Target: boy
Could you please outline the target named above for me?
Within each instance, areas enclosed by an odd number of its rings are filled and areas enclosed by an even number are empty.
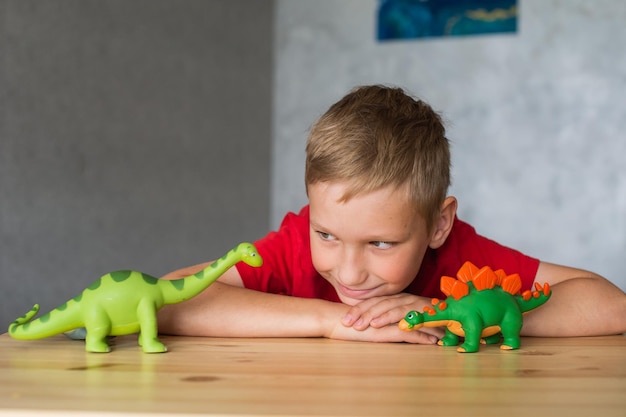
[[[255,243],[265,263],[261,268],[252,268],[239,263],[200,295],[184,303],[163,308],[159,315],[160,332],[169,334],[247,337],[324,337],[352,340],[425,343],[435,343],[443,333],[441,329],[425,329],[419,332],[402,332],[396,324],[409,310],[421,310],[433,297],[444,298],[438,288],[441,275],[453,276],[467,259],[480,267],[486,265],[522,276],[523,289],[529,289],[534,281],[551,283],[553,296],[546,305],[526,316],[522,334],[541,336],[574,336],[616,334],[626,331],[626,294],[603,278],[590,272],[542,262],[477,235],[472,227],[456,218],[457,200],[446,194],[450,183],[450,151],[441,119],[426,103],[411,98],[400,89],[381,86],[364,86],[354,90],[332,106],[313,126],[307,142],[305,181],[310,204],[297,215],[289,213],[277,231]],[[208,264],[202,264],[177,271],[166,278],[191,275]]]

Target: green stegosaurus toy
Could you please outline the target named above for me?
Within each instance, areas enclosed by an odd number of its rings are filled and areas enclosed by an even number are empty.
[[[437,344],[445,346],[456,346],[459,342],[459,337],[465,337],[464,341],[457,350],[461,352],[478,352],[481,340],[488,344],[495,344],[504,339],[500,349],[510,350],[520,348],[520,333],[523,321],[522,315],[544,304],[552,296],[549,284],[540,285],[535,282],[535,291],[527,290],[520,294],[521,280],[518,274],[508,275],[501,270],[494,271],[487,266],[480,269],[470,262],[466,262],[459,270],[456,278],[442,276],[440,286],[442,292],[448,296],[443,302],[433,298],[432,306],[426,306],[423,313],[411,310],[398,325],[403,330],[417,330],[422,327],[436,327],[445,326],[445,335]]]

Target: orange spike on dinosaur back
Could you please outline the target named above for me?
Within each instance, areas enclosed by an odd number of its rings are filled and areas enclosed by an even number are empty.
[[[469,286],[464,282],[458,280],[454,278],[446,276],[442,276],[440,283],[440,288],[443,293],[448,296],[452,296],[456,300],[460,299],[469,293]]]
[[[519,274],[511,274],[513,275],[506,276],[503,280],[501,286],[503,290],[513,295],[515,295],[519,293],[521,289],[522,285],[521,280]]]
[[[440,287],[441,291],[448,296],[451,296],[457,300],[463,297],[469,293],[468,282],[472,282],[475,289],[479,291],[492,289],[496,286],[500,286],[505,291],[513,295],[519,294],[521,290],[522,284],[519,274],[508,275],[501,269],[494,272],[489,266],[479,268],[469,261],[466,261],[457,273],[457,279],[446,276],[441,277]],[[543,288],[537,285],[535,293],[543,291],[544,294],[549,293],[549,288]],[[526,299],[536,295],[530,292],[523,297]]]
[[[496,281],[496,275],[490,267],[486,266],[477,271],[471,280],[473,283],[476,290],[480,291],[494,288]]]
[[[507,276],[504,270],[500,269],[494,272],[494,273],[496,276],[496,285],[501,286],[502,286],[504,280]]]
[[[457,275],[458,280],[464,283],[470,282],[479,270],[479,268],[469,261],[466,261],[458,271],[456,277]]]

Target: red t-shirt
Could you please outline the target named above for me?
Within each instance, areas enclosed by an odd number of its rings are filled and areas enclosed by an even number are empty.
[[[308,298],[315,298],[338,302],[340,301],[335,290],[313,267],[310,248],[309,207],[305,206],[298,215],[290,212],[286,215],[278,231],[272,232],[255,243],[258,250],[264,261],[261,267],[255,268],[242,263],[236,265],[246,288],[264,292]],[[472,226],[455,218],[452,230],[445,243],[438,250],[428,248],[417,276],[404,292],[427,297],[446,298],[439,288],[441,275],[455,277],[458,270],[467,260],[479,267],[488,265],[494,270],[502,269],[508,274],[518,273],[522,280],[522,290],[531,289],[540,261],[478,235]]]

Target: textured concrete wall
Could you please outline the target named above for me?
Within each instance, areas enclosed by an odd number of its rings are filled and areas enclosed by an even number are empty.
[[[0,0],[0,248],[0,325],[4,326],[39,302],[45,311],[76,295],[94,279],[111,270],[131,268],[158,275],[183,266],[219,257],[239,241],[256,239],[268,231],[270,162],[273,1],[107,0]]]
[[[448,133],[453,145],[454,183],[451,193],[460,198],[459,216],[473,224],[480,233],[547,261],[562,263],[598,271],[626,290],[626,167],[624,163],[626,120],[626,56],[623,51],[626,40],[626,2],[619,0],[590,1],[520,0],[518,34],[434,39],[379,43],[375,39],[377,1],[348,0],[282,0],[277,2],[275,53],[274,142],[272,177],[272,225],[276,226],[286,211],[299,209],[306,201],[303,184],[304,145],[309,125],[336,100],[356,84],[383,83],[401,86],[431,103],[448,121]]]

